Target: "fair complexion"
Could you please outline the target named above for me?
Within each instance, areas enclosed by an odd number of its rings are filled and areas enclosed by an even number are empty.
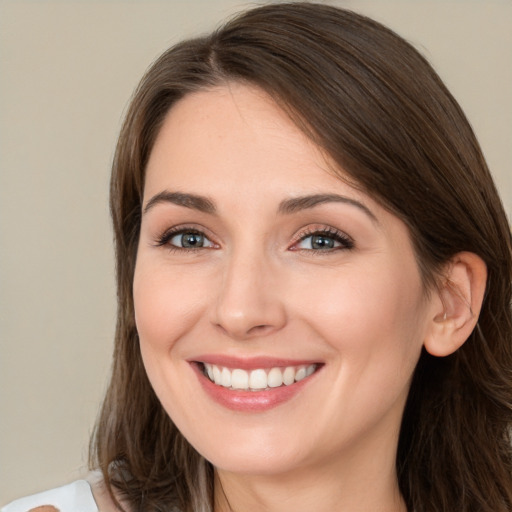
[[[445,320],[443,299],[438,292],[425,293],[406,225],[368,196],[332,174],[332,165],[263,91],[244,85],[232,84],[186,96],[170,110],[155,143],[147,167],[141,228],[134,282],[134,300],[142,357],[151,383],[165,410],[191,444],[216,467],[215,492],[216,512],[305,511],[395,512],[406,511],[397,487],[395,458],[400,422],[412,375],[425,339],[435,344],[437,328]],[[283,376],[286,366],[309,376],[290,386],[270,387],[261,391],[245,391],[215,384],[204,374],[215,367],[229,378],[256,370]]]

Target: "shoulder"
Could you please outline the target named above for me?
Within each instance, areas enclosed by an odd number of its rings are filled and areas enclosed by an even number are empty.
[[[2,508],[0,512],[119,512],[119,509],[114,504],[99,472],[91,472],[85,479],[76,481],[61,487],[49,490],[16,500]]]
[[[98,508],[98,512],[120,512],[120,510],[113,501],[111,495],[100,471],[92,471],[85,477],[90,486],[96,503]],[[115,490],[116,498],[125,512],[130,512],[130,507],[126,502]]]
[[[70,484],[16,500],[2,508],[0,512],[78,512],[99,512],[90,484],[85,480],[78,480]]]

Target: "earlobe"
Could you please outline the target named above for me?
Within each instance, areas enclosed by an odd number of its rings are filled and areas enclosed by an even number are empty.
[[[485,292],[487,277],[487,269],[483,260],[474,253],[462,252],[455,255],[447,265],[443,279],[437,291],[438,300],[434,304],[434,312],[429,329],[424,341],[425,348],[431,355],[443,357],[451,354],[461,347],[468,338],[476,325],[483,301]]]

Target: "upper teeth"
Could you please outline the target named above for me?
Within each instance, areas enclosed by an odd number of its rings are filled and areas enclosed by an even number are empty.
[[[207,363],[204,363],[205,373],[211,381],[218,385],[231,389],[242,390],[262,390],[268,388],[273,388],[285,385],[290,385],[301,380],[315,372],[317,365],[313,364],[307,366],[303,365],[297,366],[279,367],[275,367],[268,369],[256,369],[251,371],[247,371],[242,369],[232,369]]]

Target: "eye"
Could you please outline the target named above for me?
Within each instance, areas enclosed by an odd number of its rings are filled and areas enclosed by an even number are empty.
[[[163,234],[157,241],[157,246],[166,246],[171,249],[180,250],[191,250],[215,247],[214,243],[206,237],[204,233],[195,229],[185,228],[179,229],[172,229]]]
[[[342,249],[350,249],[354,247],[352,239],[343,233],[333,229],[329,229],[325,230],[317,230],[303,234],[302,233],[300,240],[293,246],[293,250],[331,251]]]
[[[170,238],[169,243],[177,247],[184,248],[196,248],[209,247],[213,246],[212,242],[203,234],[198,232],[190,231],[176,234]]]
[[[320,234],[308,236],[299,242],[300,243],[296,246],[301,249],[306,249],[325,250],[332,249],[336,247],[341,245],[340,242],[336,241],[332,236],[328,236]]]

